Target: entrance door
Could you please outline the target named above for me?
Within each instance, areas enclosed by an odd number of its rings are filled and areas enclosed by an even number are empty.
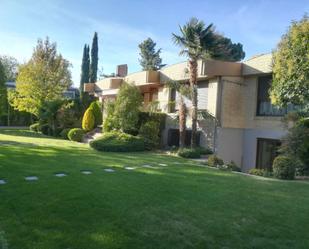
[[[272,164],[274,159],[278,154],[278,148],[281,144],[280,140],[274,139],[257,138],[257,153],[256,168],[261,169],[273,170],[272,169]]]

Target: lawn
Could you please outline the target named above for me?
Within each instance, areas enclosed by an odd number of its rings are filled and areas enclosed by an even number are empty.
[[[0,185],[0,248],[19,249],[56,249],[147,248],[151,249],[196,248],[309,248],[309,182],[293,181],[284,181],[239,175],[234,173],[201,167],[191,161],[155,153],[100,153],[90,149],[87,145],[45,137],[28,131],[0,130],[0,179],[8,180],[6,185]],[[134,167],[149,164],[156,168],[146,168],[140,167],[134,170],[124,170],[123,165]],[[37,175],[40,180],[33,182],[25,182],[24,176]],[[58,172],[66,172],[68,176],[60,178],[53,176]],[[80,170],[91,170],[93,174],[83,175]],[[116,169],[113,173],[104,172],[104,168]],[[159,166],[160,162],[169,166]]]

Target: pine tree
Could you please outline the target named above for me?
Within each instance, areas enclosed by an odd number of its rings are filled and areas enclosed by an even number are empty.
[[[94,35],[92,43],[91,52],[91,56],[90,73],[90,81],[91,83],[95,83],[97,80],[98,62],[98,36],[96,31],[94,34]]]
[[[156,44],[151,38],[148,38],[140,44],[139,43],[140,52],[140,56],[141,58],[139,59],[140,65],[141,65],[143,70],[156,70],[154,71],[161,69],[164,65],[163,63],[162,65],[162,60],[160,57],[161,49],[156,50],[155,48]]]
[[[89,69],[90,65],[89,50],[89,46],[85,44],[84,47],[83,51],[83,55],[81,69],[81,76],[80,85],[80,89],[81,97],[84,90],[84,83],[88,83],[89,81]]]

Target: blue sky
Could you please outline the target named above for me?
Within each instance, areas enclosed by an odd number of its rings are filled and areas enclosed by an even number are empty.
[[[287,29],[291,20],[299,20],[305,12],[309,12],[309,0],[269,0],[241,1],[179,0],[175,1],[163,0],[150,1],[146,0],[109,1],[87,0],[0,0],[0,54],[7,54],[15,57],[21,62],[25,62],[30,58],[37,39],[49,36],[51,40],[57,42],[59,52],[72,63],[72,77],[75,85],[79,84],[81,60],[83,45],[91,42],[94,31],[99,33],[99,68],[103,68],[104,73],[113,73],[117,64],[128,63],[129,72],[140,71],[138,59],[138,44],[149,36],[156,41],[158,48],[162,48],[163,63],[170,64],[186,60],[178,55],[179,50],[171,41],[171,32],[178,32],[178,26],[184,24],[189,18],[194,16],[202,20],[207,24],[214,23],[217,30],[234,41],[242,43],[246,54],[246,58],[250,58],[252,55],[269,52],[275,47],[281,36]]]

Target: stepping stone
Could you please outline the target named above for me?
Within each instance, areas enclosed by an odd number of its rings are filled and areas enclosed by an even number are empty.
[[[25,177],[25,180],[28,181],[37,181],[38,179],[38,177],[36,176],[29,176]]]
[[[132,170],[136,169],[136,167],[123,167],[127,170]]]
[[[147,168],[156,169],[158,168],[150,165],[145,164],[147,165],[143,165],[142,167]]]
[[[167,164],[159,163],[160,166],[165,166],[163,167],[169,166]]]
[[[93,174],[92,173],[92,171],[86,170],[82,170],[81,173],[87,175]]]
[[[115,170],[111,169],[104,169],[105,172],[115,172]]]
[[[7,183],[5,180],[1,179],[0,180],[0,185],[3,185]]]
[[[53,174],[57,177],[64,177],[68,175],[64,173],[55,173],[57,174]]]

